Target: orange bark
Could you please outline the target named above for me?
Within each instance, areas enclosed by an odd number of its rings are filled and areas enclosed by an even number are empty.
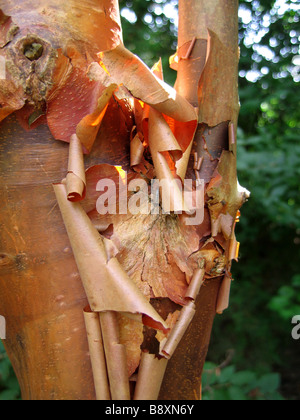
[[[0,189],[4,207],[0,214],[1,238],[0,261],[0,312],[7,320],[7,338],[5,345],[18,377],[24,399],[92,399],[96,398],[83,311],[88,305],[100,318],[105,350],[115,349],[122,360],[121,392],[110,389],[112,395],[128,395],[127,371],[130,378],[141,362],[143,372],[136,395],[141,399],[145,372],[151,372],[151,366],[158,370],[153,373],[160,385],[167,362],[158,363],[159,345],[167,340],[170,328],[185,335],[168,364],[160,394],[161,399],[199,399],[203,366],[208,348],[212,326],[217,308],[224,310],[228,301],[231,260],[237,258],[237,243],[234,236],[235,216],[246,195],[238,189],[236,175],[235,134],[238,110],[237,93],[237,0],[179,0],[180,17],[176,91],[169,87],[123,46],[116,0],[73,0],[67,4],[53,0],[43,1],[44,8],[29,13],[36,0],[22,2],[16,0],[7,5],[0,1],[4,13],[0,14],[2,55],[8,64],[8,77],[0,85],[0,180]],[[154,176],[170,179],[201,178],[205,180],[207,196],[203,223],[198,226],[185,226],[186,216],[163,215],[99,217],[95,210],[95,185],[101,177],[119,179],[118,169],[108,165],[119,166],[119,173],[127,169],[131,178],[151,180]],[[204,278],[197,287],[198,297],[188,295],[190,282],[200,266]],[[57,193],[62,219],[52,186],[67,176],[67,197]],[[109,379],[118,386],[118,373],[110,354],[106,354]],[[114,320],[113,343],[109,337],[107,316]],[[80,141],[85,152],[92,152],[85,157],[86,176],[83,171]],[[111,311],[130,312],[134,319],[114,315]],[[189,323],[183,325],[179,316],[187,311]],[[46,29],[49,23],[57,25],[57,35]],[[197,119],[195,107],[199,107],[199,123],[193,143]],[[157,395],[159,387],[149,387],[149,395]],[[81,229],[76,230],[75,214],[79,215]],[[130,152],[138,150],[137,161],[130,156]],[[100,66],[96,61],[98,52],[102,52]],[[71,147],[54,139],[69,142],[72,135]],[[104,302],[99,291],[105,286]],[[66,191],[62,183],[55,191]],[[100,259],[90,259],[95,251]],[[135,297],[134,305],[130,306],[131,295]],[[165,134],[164,142],[156,140]]]
[[[176,89],[195,106],[199,106],[199,124],[194,143],[190,151],[192,156],[196,153],[202,160],[198,176],[208,184],[215,176],[214,171],[217,166],[223,150],[228,150],[229,146],[228,129],[228,122],[233,121],[236,129],[238,110],[237,83],[238,57],[237,20],[238,0],[218,1],[181,0],[179,4],[179,33],[177,59],[176,67],[178,74]],[[197,301],[196,314],[179,347],[170,361],[160,395],[161,399],[201,399],[201,376],[209,345],[212,328],[218,303],[220,287],[223,281],[223,277],[215,277],[215,279],[206,281],[200,291]],[[208,246],[203,248],[201,255],[213,271],[216,259],[217,252],[212,243]],[[221,42],[216,53],[212,52],[210,31],[220,37]],[[194,176],[194,160],[190,158],[187,177]],[[235,158],[232,154],[231,171],[236,174]],[[236,180],[231,179],[226,185],[236,189]],[[208,65],[218,57],[219,62],[215,68]],[[231,265],[229,260],[225,260],[228,271]],[[226,247],[224,238],[220,241]],[[230,51],[230,56],[226,55],[226,50]],[[232,222],[228,230],[232,232]],[[219,80],[218,89],[214,86]],[[205,119],[212,114],[214,118]],[[211,218],[212,230],[214,226]],[[211,234],[217,236],[218,232]],[[214,255],[211,260],[209,255]]]
[[[46,399],[91,399],[95,397],[82,310],[87,301],[56,202],[52,182],[61,180],[66,171],[68,149],[65,145],[54,141],[47,127],[43,126],[31,132],[25,133],[13,116],[1,123],[0,146],[0,167],[2,208],[0,214],[1,234],[0,288],[1,292],[0,311],[7,321],[7,338],[4,343],[15,370],[21,387],[23,399],[41,400]]]

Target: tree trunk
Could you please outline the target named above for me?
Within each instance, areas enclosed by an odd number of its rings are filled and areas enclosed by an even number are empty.
[[[5,317],[7,335],[4,343],[21,386],[22,398],[26,400],[93,399],[95,395],[82,314],[82,309],[87,303],[69,243],[60,216],[52,186],[52,182],[58,182],[66,173],[68,150],[66,145],[54,141],[46,125],[30,132],[25,132],[14,117],[10,117],[1,124],[1,195],[3,203],[1,214],[1,266],[0,285],[1,291],[0,312]]]
[[[156,157],[166,156],[151,143],[151,131],[157,127],[151,119],[155,113],[163,113],[190,133],[190,116],[183,116],[195,107],[199,108],[199,122],[193,142],[182,148],[183,154],[176,158],[177,174],[184,173],[188,179],[204,179],[206,188],[205,221],[196,230],[200,240],[194,252],[206,262],[204,283],[197,298],[195,315],[184,336],[169,362],[159,396],[161,400],[173,399],[192,400],[201,398],[201,378],[215,314],[227,308],[231,278],[230,269],[232,260],[237,258],[237,246],[234,231],[238,210],[248,195],[237,187],[235,136],[238,112],[237,82],[238,60],[238,0],[179,0],[179,42],[176,64],[178,75],[176,89],[179,95],[169,108],[163,89],[158,101],[149,94],[145,100],[139,93],[137,81],[132,82],[133,70],[123,74],[122,60],[134,60],[128,51],[118,51],[120,39],[115,0],[103,0],[104,8],[109,6],[111,20],[103,26],[106,32],[104,45],[92,45],[95,34],[84,19],[88,3],[72,1],[78,10],[78,16],[56,0],[44,1],[47,16],[54,25],[52,11],[59,7],[67,18],[59,23],[58,36],[54,35],[44,22],[41,30],[38,13],[33,20],[23,20],[13,7],[1,3],[1,44],[8,74],[0,87],[2,109],[0,131],[0,187],[3,207],[0,213],[0,291],[0,314],[5,317],[7,335],[4,343],[20,383],[23,399],[42,400],[90,400],[98,397],[90,356],[92,351],[87,339],[83,310],[87,307],[100,316],[103,331],[108,328],[105,318],[116,312],[133,312],[135,319],[130,321],[119,320],[120,333],[123,338],[121,324],[128,328],[129,322],[140,323],[139,313],[143,314],[144,326],[134,326],[136,335],[145,334],[142,345],[143,355],[151,353],[156,361],[165,356],[156,348],[158,342],[152,332],[161,328],[166,335],[166,327],[157,327],[161,315],[164,321],[190,302],[185,296],[192,276],[179,285],[163,282],[163,294],[156,294],[157,283],[148,287],[146,296],[155,309],[154,316],[146,304],[142,310],[117,310],[113,305],[102,310],[90,298],[71,234],[59,199],[59,207],[53,187],[70,173],[70,146],[54,139],[67,141],[76,133],[86,151],[92,150],[85,158],[85,168],[94,168],[106,164],[121,166],[134,177],[140,166],[130,164],[130,143],[135,124],[139,127],[148,122],[147,117],[141,120],[132,105],[132,100],[114,93],[117,86],[124,84],[134,97],[144,101],[144,110],[149,106],[149,140],[145,134],[144,143],[148,143],[143,155],[146,159],[151,150],[155,169]],[[101,61],[110,77],[114,77],[116,84],[104,85],[102,73],[100,81],[97,51],[104,51]],[[166,251],[169,266],[174,267],[174,277],[183,275],[196,266],[196,259],[181,272],[173,261],[172,251]],[[134,280],[138,271],[133,273],[126,265],[130,250],[124,245],[117,261]],[[141,252],[143,264],[139,286],[141,288],[147,272],[147,248],[141,250],[132,243],[133,252]],[[144,80],[156,83],[138,62],[137,79],[141,78],[143,89],[149,86]],[[132,395],[138,366],[128,364]],[[89,176],[94,175],[92,169],[87,174],[87,196],[90,201]],[[22,4],[25,14],[35,1]],[[149,179],[149,165],[152,160],[138,162],[147,167]],[[120,231],[116,220],[112,239]],[[131,351],[125,339],[119,345]],[[160,268],[157,262],[153,273],[159,273]],[[153,259],[157,252],[153,242]],[[136,235],[136,243],[144,239]],[[71,205],[72,209],[78,209],[77,203]],[[153,239],[149,236],[145,248]],[[101,100],[108,98],[103,106]]]
[[[180,0],[179,5],[179,25],[178,54],[181,59],[178,65],[178,76],[176,84],[176,90],[195,106],[199,106],[199,83],[205,67],[206,61],[209,35],[208,31],[212,31],[222,40],[223,48],[228,48],[235,59],[231,70],[221,58],[216,71],[210,78],[225,80],[224,84],[204,106],[213,108],[217,114],[218,124],[210,126],[209,121],[201,120],[196,133],[192,151],[192,157],[195,152],[203,159],[199,177],[209,183],[213,177],[223,150],[229,149],[228,127],[229,121],[237,122],[238,104],[236,94],[238,73],[238,0],[221,1],[217,0],[208,1],[196,0]],[[178,349],[169,364],[160,396],[163,399],[181,399],[192,400],[201,398],[201,377],[209,346],[213,322],[215,317],[220,287],[223,277],[208,281],[200,291],[197,303],[196,315]],[[224,118],[228,102],[222,102],[218,95],[222,98],[224,94],[223,90],[231,93],[231,110],[228,116]],[[187,177],[194,177],[194,160],[190,159]],[[220,108],[216,109],[217,101],[221,101]],[[186,60],[185,55],[187,51],[191,54]],[[205,88],[210,91],[211,86],[207,84]],[[192,44],[194,49],[189,50]],[[210,85],[215,82],[211,79]]]

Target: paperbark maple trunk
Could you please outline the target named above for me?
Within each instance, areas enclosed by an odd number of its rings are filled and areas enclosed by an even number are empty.
[[[20,125],[14,114],[0,124],[0,191],[3,205],[0,214],[0,314],[6,318],[7,337],[4,343],[20,383],[23,399],[40,400],[95,399],[95,392],[82,309],[88,304],[57,204],[52,184],[61,181],[68,169],[68,146],[54,140],[47,126],[41,125],[33,131],[25,131]],[[200,106],[200,121],[192,150],[204,160],[198,174],[208,185],[213,177],[223,151],[229,151],[228,123],[237,123],[238,105],[236,95],[238,49],[237,0],[180,0],[179,5],[180,16],[177,91],[193,105],[198,107],[200,94],[207,99]],[[196,315],[177,350],[169,363],[160,395],[161,400],[174,399],[191,400],[201,398],[201,376],[209,344],[220,288],[224,276],[215,277],[202,288],[196,303],[197,308]],[[104,145],[96,142],[93,151],[86,159],[87,168],[99,162],[129,166],[129,147],[121,143],[117,145],[109,143]],[[213,63],[204,73],[208,48],[216,36],[221,42],[220,56],[217,73]],[[103,125],[109,133],[117,131],[118,124],[108,120]],[[195,178],[194,162],[191,158],[187,177]],[[221,77],[226,98],[220,86],[215,87],[215,79]],[[224,54],[224,49],[230,55],[231,67],[227,67],[228,55]],[[201,88],[204,76],[206,85]]]
[[[238,0],[179,0],[179,31],[178,48],[179,54],[178,75],[175,89],[197,108],[199,100],[199,82],[204,70],[208,54],[208,47],[209,31],[213,31],[222,41],[224,48],[228,48],[236,58],[233,67],[234,73],[230,74],[225,62],[220,61],[217,71],[211,78],[224,78],[223,74],[227,75],[227,85],[222,86],[224,90],[233,92],[237,89],[238,77]],[[196,315],[174,356],[170,361],[160,395],[162,399],[181,399],[192,400],[201,398],[201,379],[204,365],[209,347],[212,329],[216,313],[217,304],[222,278],[217,278],[206,283],[205,287],[201,288],[198,298]],[[221,112],[216,116],[219,122],[216,126],[210,125],[207,120],[200,121],[195,137],[192,152],[192,157],[194,152],[203,159],[199,175],[208,184],[212,178],[223,150],[228,150],[229,145],[228,132],[228,121],[237,122],[239,108],[236,96],[231,94],[231,111],[228,120],[223,119],[224,111],[228,104],[224,103],[217,107],[216,102],[220,100],[217,95],[223,96],[222,90],[215,94],[205,106],[214,108],[216,113]],[[190,159],[187,178],[194,176],[193,168],[194,160]],[[188,51],[189,57],[185,56]]]

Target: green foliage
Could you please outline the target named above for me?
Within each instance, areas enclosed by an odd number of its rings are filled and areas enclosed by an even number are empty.
[[[18,383],[8,358],[5,351],[2,343],[0,339],[0,401],[9,400],[16,400],[20,399],[20,391]]]
[[[272,297],[268,305],[270,309],[274,311],[284,320],[290,321],[296,314],[300,314],[300,275],[295,275],[292,279],[291,284],[284,285],[280,287],[276,295]]]
[[[165,79],[171,84],[175,83],[176,73],[169,68],[169,56],[176,51],[177,45],[176,20],[176,16],[172,17],[172,10],[176,10],[177,6],[177,0],[163,0],[157,1],[145,0],[141,1],[131,0],[120,0],[122,23],[124,34],[124,40],[126,47],[139,56],[147,65],[151,67],[157,62],[159,58],[162,58],[165,75]],[[166,17],[166,6],[169,13]]]
[[[227,400],[244,401],[248,400],[252,401],[263,400],[283,400],[283,398],[278,391],[280,386],[280,375],[273,373],[261,375],[249,370],[237,371],[235,366],[231,365],[221,368],[212,363],[208,362],[205,364],[202,382],[203,400]]]
[[[299,161],[300,163],[300,145],[296,133],[287,129],[285,133],[279,135],[276,131],[276,123],[263,126],[258,126],[254,134],[247,136],[241,129],[239,133],[239,152],[238,167],[240,178],[252,192],[252,203],[259,204],[258,213],[263,219],[267,219],[274,224],[274,235],[276,235],[275,226],[295,227],[295,232],[300,224],[300,186],[298,181],[300,172]]]

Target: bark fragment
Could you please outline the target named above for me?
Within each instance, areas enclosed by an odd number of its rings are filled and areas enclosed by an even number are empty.
[[[66,188],[64,184],[56,184],[54,187],[64,220],[77,264],[87,295],[91,309],[96,312],[110,311],[130,313],[138,313],[146,315],[153,319],[160,325],[162,329],[167,327],[165,323],[131,281],[124,271],[115,257],[109,259],[102,238],[92,224],[79,203],[72,203],[67,200]]]

